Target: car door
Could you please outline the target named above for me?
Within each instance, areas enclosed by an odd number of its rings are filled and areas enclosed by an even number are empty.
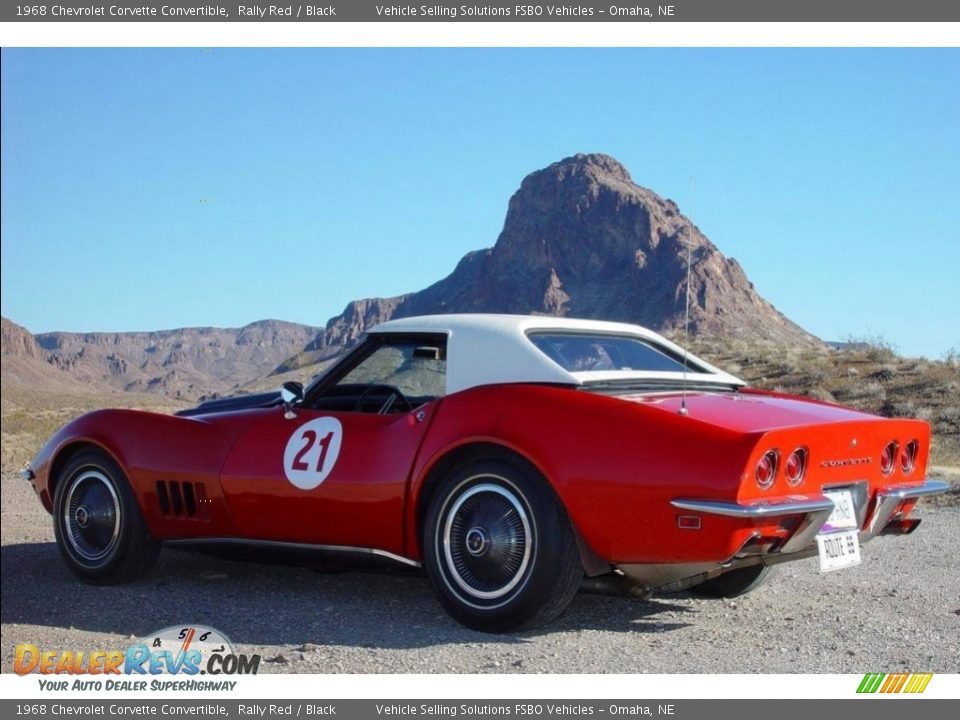
[[[435,337],[397,337],[375,338],[343,367],[338,367],[315,388],[308,389],[303,405],[288,412],[282,407],[264,409],[235,444],[221,472],[221,480],[238,536],[252,539],[379,549],[403,555],[403,506],[407,481],[421,444],[445,390],[445,346]]]

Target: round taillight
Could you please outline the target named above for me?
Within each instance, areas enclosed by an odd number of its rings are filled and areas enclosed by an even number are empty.
[[[807,452],[805,448],[798,448],[791,453],[786,462],[784,468],[784,472],[787,483],[792,486],[798,485],[802,482],[806,468]]]
[[[888,475],[892,472],[897,455],[897,442],[889,442],[883,449],[880,456],[880,467],[883,474]]]
[[[913,440],[901,449],[899,456],[899,462],[902,473],[909,474],[914,468],[919,447],[918,440]]]
[[[756,469],[756,481],[759,487],[763,489],[769,488],[774,482],[777,470],[778,454],[774,449],[766,453],[758,462]]]

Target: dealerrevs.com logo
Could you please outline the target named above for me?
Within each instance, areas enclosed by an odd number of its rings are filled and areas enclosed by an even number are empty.
[[[88,652],[66,649],[45,649],[29,643],[18,644],[15,651],[14,669],[17,674],[92,676],[153,676],[170,675],[193,676],[223,676],[257,674],[261,655],[236,653],[228,638],[214,628],[198,625],[184,625],[165,628],[150,635],[124,649],[118,649]],[[236,682],[199,681],[179,682],[136,680],[118,680],[107,677],[104,681],[99,678],[68,680],[41,679],[41,689],[58,690],[144,690],[148,689],[203,690],[232,689]]]

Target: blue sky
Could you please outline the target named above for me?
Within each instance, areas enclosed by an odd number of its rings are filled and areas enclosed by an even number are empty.
[[[605,152],[625,163],[636,181],[688,208],[688,177],[696,177],[693,219],[727,256],[736,257],[762,294],[795,321],[826,340],[879,334],[906,354],[938,357],[960,343],[960,51],[953,49],[219,49],[3,50],[2,61],[2,314],[32,330],[143,330],[195,325],[236,326],[269,317],[320,325],[352,299],[418,290],[448,274],[465,252],[494,244],[510,197],[526,174],[577,152]]]

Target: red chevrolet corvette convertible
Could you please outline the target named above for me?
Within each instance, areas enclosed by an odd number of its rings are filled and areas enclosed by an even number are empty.
[[[133,579],[150,569],[162,544],[241,544],[373,557],[424,568],[440,601],[455,619],[477,630],[510,631],[547,622],[564,610],[586,578],[614,579],[640,593],[685,590],[708,596],[734,596],[751,590],[778,563],[818,555],[822,571],[859,564],[861,545],[879,534],[910,534],[921,521],[910,516],[918,497],[946,491],[947,483],[925,479],[930,430],[924,421],[886,419],[814,400],[755,390],[652,332],[634,325],[531,316],[449,315],[401,319],[374,327],[356,347],[306,388],[290,381],[277,393],[213,401],[172,416],[131,410],[102,410],[80,417],[56,433],[24,472],[52,517],[59,550],[70,569],[84,580],[103,583]]]

